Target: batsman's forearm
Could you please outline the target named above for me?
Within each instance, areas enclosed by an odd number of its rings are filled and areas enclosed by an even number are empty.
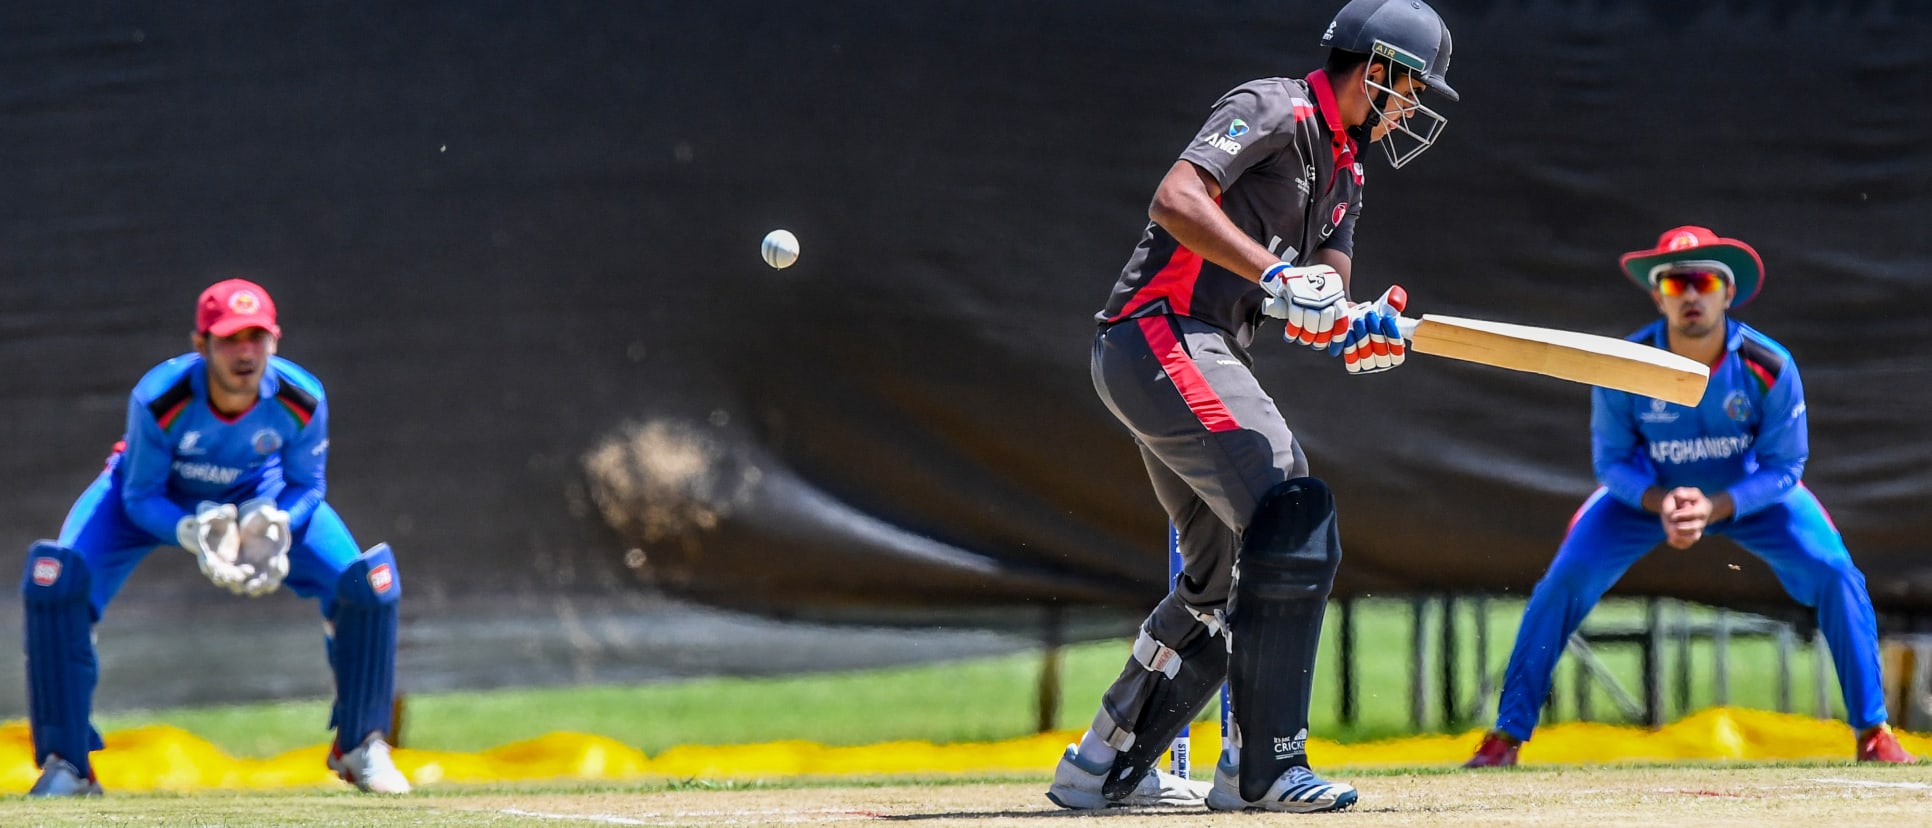
[[[1260,244],[1249,238],[1229,220],[1217,201],[1219,190],[1212,178],[1191,163],[1183,161],[1176,164],[1162,181],[1149,208],[1150,219],[1190,251],[1222,267],[1258,283],[1262,272],[1280,259]]]

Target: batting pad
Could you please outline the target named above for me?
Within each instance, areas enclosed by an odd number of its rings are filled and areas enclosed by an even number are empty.
[[[337,745],[345,752],[353,750],[373,731],[390,732],[401,591],[400,580],[392,551],[385,542],[374,546],[342,572],[336,588],[330,659],[336,681],[337,695],[331,723],[337,730]]]
[[[21,587],[24,609],[30,717],[37,766],[50,754],[56,754],[75,766],[83,775],[90,773],[89,752],[103,748],[101,737],[89,724],[92,695],[98,680],[98,665],[92,641],[91,579],[85,559],[76,552],[42,540],[30,547]]]
[[[1313,674],[1326,602],[1342,555],[1333,498],[1329,488],[1317,478],[1303,476],[1280,483],[1265,496],[1245,533],[1237,561],[1239,572],[1229,614],[1231,641],[1229,680],[1239,744],[1240,793],[1250,803],[1263,797],[1277,778],[1293,766],[1308,766],[1306,743]]]

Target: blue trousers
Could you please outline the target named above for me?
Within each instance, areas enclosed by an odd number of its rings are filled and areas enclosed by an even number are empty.
[[[1776,504],[1748,516],[1711,523],[1705,534],[1725,535],[1768,564],[1786,591],[1801,604],[1814,609],[1834,662],[1850,724],[1860,730],[1886,722],[1875,618],[1863,575],[1852,562],[1842,538],[1813,494],[1801,485]],[[1600,489],[1583,504],[1547,573],[1535,588],[1525,612],[1508,665],[1495,727],[1523,741],[1531,737],[1552,684],[1553,672],[1566,643],[1604,593],[1633,564],[1666,538],[1659,515],[1626,505]]]
[[[100,737],[89,724],[97,664],[89,634],[137,565],[156,549],[168,549],[180,557],[178,565],[193,566],[187,554],[177,550],[175,538],[157,538],[133,522],[125,513],[119,487],[110,470],[102,473],[73,505],[61,529],[57,544],[83,560],[89,579],[83,611],[80,594],[73,594],[67,607],[30,604],[26,641],[30,691],[34,692],[30,714],[37,764],[43,764],[48,755],[59,755],[83,774],[92,773],[89,752],[100,748]],[[324,620],[337,616],[337,588],[343,574],[362,554],[338,515],[325,503],[316,508],[307,526],[297,534],[289,553],[290,571],[283,583],[301,597],[317,599]],[[387,646],[370,650],[369,642],[354,643],[360,657],[377,664],[379,674],[393,669],[393,634]],[[22,584],[23,597],[36,588],[37,570],[30,567]],[[378,704],[385,713],[390,700],[352,699],[357,710]],[[336,666],[335,643],[324,639],[332,666]],[[354,734],[345,749],[352,749],[363,734]],[[385,715],[375,724],[379,730],[389,727]],[[60,570],[57,563],[51,571],[57,580]],[[37,592],[35,601],[47,600]]]

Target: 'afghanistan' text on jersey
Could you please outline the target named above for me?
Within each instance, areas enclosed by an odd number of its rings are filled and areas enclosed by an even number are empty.
[[[1808,455],[1806,408],[1798,370],[1788,351],[1769,337],[1735,320],[1727,320],[1726,351],[1712,370],[1705,394],[1697,406],[1687,407],[1621,391],[1598,388],[1593,391],[1592,422],[1593,455],[1598,480],[1620,501],[1639,508],[1646,488],[1696,487],[1710,497],[1729,490],[1738,516],[1751,514],[1785,497],[1800,481]],[[1630,340],[1668,348],[1666,322],[1660,320],[1631,336]]]
[[[191,353],[166,361],[147,372],[130,396],[122,452],[111,462],[127,516],[155,537],[172,542],[176,523],[202,500],[236,504],[254,497],[275,497],[279,508],[289,511],[291,525],[299,532],[324,496],[327,452],[327,402],[321,383],[306,370],[281,357],[271,357],[261,379],[261,397],[251,409],[232,419],[219,414],[209,405],[206,366],[200,355]]]

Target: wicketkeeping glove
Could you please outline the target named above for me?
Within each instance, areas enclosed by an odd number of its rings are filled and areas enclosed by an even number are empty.
[[[237,565],[246,577],[241,586],[241,593],[254,598],[277,590],[289,572],[288,553],[292,544],[288,513],[278,508],[274,500],[267,498],[257,498],[243,503],[240,509],[239,526],[240,544]]]
[[[238,511],[235,505],[203,501],[198,505],[195,514],[183,517],[177,524],[177,543],[196,556],[202,573],[214,584],[239,595],[248,576],[237,564],[241,541],[238,524]]]
[[[1347,332],[1349,323],[1345,313],[1345,287],[1339,273],[1324,265],[1297,267],[1282,262],[1270,266],[1263,274],[1260,284],[1269,295],[1263,307],[1264,315],[1284,319],[1284,341],[1325,350]]]
[[[1347,312],[1350,328],[1341,345],[1341,355],[1349,374],[1364,374],[1385,371],[1403,364],[1406,354],[1406,346],[1398,327],[1399,314],[1406,302],[1406,292],[1399,286],[1391,286],[1375,304],[1353,304]]]

